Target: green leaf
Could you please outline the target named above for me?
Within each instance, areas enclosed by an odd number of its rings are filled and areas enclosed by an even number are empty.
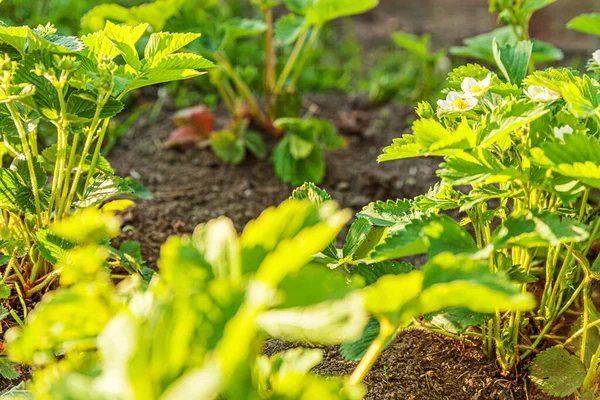
[[[20,376],[14,368],[15,363],[9,360],[8,358],[4,357],[0,357],[0,374],[4,379],[13,380],[17,379]]]
[[[11,170],[15,171],[21,178],[24,184],[33,189],[31,177],[26,156],[25,154],[21,153],[14,158],[11,165]],[[38,158],[34,158],[32,161],[37,186],[36,190],[42,188],[46,185],[47,175],[42,163]]]
[[[321,25],[329,21],[337,18],[359,14],[363,13],[377,6],[379,2],[378,0],[313,0],[312,4],[308,9],[306,13],[306,23],[309,25]]]
[[[41,38],[47,42],[40,47],[50,50],[54,52],[59,53],[79,52],[84,49],[84,45],[82,41],[77,37],[73,36],[66,36],[51,34],[46,35],[42,35]]]
[[[298,160],[291,153],[290,146],[290,134],[281,140],[275,148],[273,155],[273,161],[276,174],[282,181],[290,183],[294,185],[299,185],[305,182],[309,182],[320,183],[324,177],[325,171],[325,162],[322,150],[316,145],[310,154],[306,158]]]
[[[527,12],[532,13],[548,6],[557,1],[558,0],[526,0],[522,6],[521,10]]]
[[[174,33],[161,32],[157,33],[152,33],[144,50],[144,58],[150,63],[156,62],[168,55],[180,49],[201,36],[200,34],[192,33]]]
[[[170,0],[156,0],[155,2],[127,8],[117,4],[101,4],[93,8],[84,15],[81,20],[81,25],[82,29],[88,32],[93,32],[98,31],[104,28],[106,23],[110,21],[122,22],[131,25],[136,25],[146,22],[150,24],[155,31],[161,31],[168,20],[179,12],[184,2]]]
[[[533,365],[531,369],[531,380],[544,392],[552,396],[562,397],[570,395],[574,393],[580,388],[584,381],[586,376],[586,369],[579,359],[569,354],[567,350],[559,347],[553,347],[540,353],[534,358]]]
[[[90,121],[95,117],[98,104],[88,99],[90,97],[96,97],[91,92],[85,91],[74,91],[69,96],[67,100],[66,109],[68,115],[71,121],[76,122],[81,122]],[[123,110],[124,105],[121,101],[111,98],[109,98],[102,108],[99,114],[100,118],[112,118]]]
[[[0,321],[4,320],[5,319],[10,315],[9,310],[2,306],[0,306]]]
[[[121,231],[120,229],[121,221],[111,213],[92,207],[78,210],[69,217],[55,222],[49,228],[51,232],[61,238],[78,243],[105,243],[108,239],[113,238],[119,235]]]
[[[372,285],[365,289],[366,302],[365,306],[370,313],[377,317],[386,317],[396,321],[401,313],[403,308],[410,302],[417,299],[421,293],[423,288],[423,275],[421,271],[412,271],[408,273],[397,275],[386,275],[380,278]],[[400,326],[409,322],[409,319],[405,319]]]
[[[289,147],[290,153],[295,160],[301,160],[307,158],[312,152],[315,147],[314,141],[305,140],[304,138],[298,135],[294,134],[289,134]]]
[[[346,236],[346,242],[343,248],[342,254],[344,258],[351,257],[366,240],[368,234],[371,229],[372,225],[367,218],[357,218],[352,224]]]
[[[447,157],[445,162],[439,165],[442,169],[438,170],[438,174],[445,182],[457,185],[480,183],[488,184],[506,182],[512,179],[518,179],[521,175],[520,171],[515,167],[505,165],[504,162],[492,153],[484,149],[478,148],[479,149],[469,150],[453,154]]]
[[[293,12],[297,14],[304,15],[309,7],[310,7],[313,0],[283,0],[288,9]]]
[[[66,251],[72,249],[75,245],[67,239],[62,238],[46,229],[36,232],[36,243],[39,250],[43,257],[49,262],[54,265],[63,261]]]
[[[489,123],[482,129],[478,133],[478,137],[477,141],[479,145],[488,146],[505,141],[510,133],[530,124],[550,112],[550,109],[543,104],[536,103],[525,100],[515,101],[507,100],[493,110],[489,117]]]
[[[82,40],[86,47],[87,55],[89,58],[98,57],[109,58],[107,59],[112,60],[121,54],[121,52],[117,47],[106,35],[104,31],[100,30],[90,34],[82,36],[81,40]]]
[[[452,253],[464,253],[468,254],[477,252],[478,248],[470,234],[455,221],[447,215],[440,215],[438,218],[432,219],[428,225],[423,228],[422,232],[428,239],[429,244],[427,252],[428,256],[432,257],[438,254],[447,252]]]
[[[485,314],[477,313],[465,308],[452,307],[436,312],[425,314],[424,319],[433,325],[451,333],[463,333],[468,327],[480,325],[487,320]]]
[[[373,251],[369,254],[370,258],[376,261],[382,261],[410,256],[411,255],[421,254],[426,252],[429,244],[426,238],[422,233],[422,229],[427,225],[427,221],[422,219],[416,219],[404,227],[386,238],[384,242],[376,246]]]
[[[600,142],[593,136],[582,134],[565,135],[563,142],[555,141],[543,143],[540,148],[535,148],[530,151],[534,161],[540,165],[551,169],[561,175],[576,179],[589,186],[596,188],[600,188]]]
[[[142,66],[135,45],[148,29],[148,24],[143,23],[136,26],[124,25],[115,25],[108,19],[104,28],[104,32],[106,36],[116,47],[120,51],[123,58],[127,64],[137,71],[139,71]]]
[[[496,63],[503,74],[506,80],[514,84],[520,85],[527,74],[528,67],[532,52],[533,46],[530,41],[520,41],[515,45],[510,45],[510,44],[502,46],[495,41],[494,42],[494,56]]]
[[[450,54],[463,57],[483,60],[491,64],[495,62],[493,50],[493,43],[495,39],[500,46],[511,45],[517,45],[518,39],[509,25],[471,38],[463,40],[464,46],[450,48]],[[564,56],[561,50],[551,44],[534,39],[531,41],[533,45],[532,54],[533,60],[537,63],[561,60]]]
[[[483,66],[476,64],[469,63],[455,68],[448,74],[448,82],[452,85],[458,88],[464,80],[464,79],[469,77],[474,79],[479,80],[485,79],[487,75],[491,73],[489,69]]]
[[[396,32],[392,34],[392,39],[395,45],[416,55],[424,59],[428,57],[429,53],[429,48],[431,40],[431,36],[426,34],[420,37],[416,35],[411,34],[404,32]]]
[[[391,227],[396,225],[401,226],[408,223],[422,214],[416,210],[411,200],[397,200],[395,201],[389,200],[387,201],[379,201],[373,202],[364,207],[356,216],[360,218],[367,218],[372,225],[384,227]]]
[[[33,200],[33,194],[30,188],[22,183],[17,173],[9,169],[0,169],[0,209],[2,209],[14,212],[36,212]]]
[[[243,272],[249,272],[256,271],[260,266],[262,274],[266,274],[269,279],[274,279],[278,282],[289,273],[293,272],[309,262],[313,255],[317,254],[328,246],[350,217],[348,210],[339,211],[334,203],[330,202],[317,206],[308,201],[302,201],[291,199],[284,202],[278,207],[265,210],[258,219],[248,223],[241,237]]]
[[[10,296],[11,292],[11,290],[9,286],[3,283],[1,284],[0,285],[0,299],[6,299]]]
[[[212,220],[205,224],[200,224],[195,228],[193,236],[193,242],[197,249],[207,262],[212,266],[214,275],[217,277],[229,279],[236,283],[241,279],[241,263],[238,239],[237,233],[231,220],[225,217]]]
[[[209,60],[197,54],[185,53],[178,53],[174,54],[169,54],[152,63],[148,64],[143,67],[144,71],[155,70],[154,74],[157,73],[161,70],[189,70],[213,68],[215,65]]]
[[[240,38],[259,35],[266,31],[267,27],[264,21],[257,19],[233,18],[225,22],[224,26],[228,31],[229,35],[233,38]]]
[[[279,285],[279,290],[282,301],[276,305],[275,309],[286,309],[296,307],[305,307],[312,306],[327,301],[341,300],[355,290],[361,284],[360,279],[355,279],[349,284],[344,274],[337,271],[332,271],[328,268],[322,265],[315,263],[310,263],[298,271],[286,276]],[[308,286],[312,290],[305,290]]]
[[[340,347],[340,353],[346,360],[353,361],[360,360],[364,356],[372,342],[374,341],[379,334],[380,330],[380,325],[376,318],[371,317],[366,325],[360,338],[354,341],[346,342],[342,343]],[[384,347],[385,349],[392,341],[395,336],[391,336],[388,340]]]
[[[367,286],[373,284],[381,277],[387,275],[394,275],[405,274],[415,270],[414,266],[408,263],[395,261],[383,261],[370,264],[366,264],[362,263],[356,266],[351,269],[351,274],[363,277]]]
[[[182,292],[190,288],[201,288],[205,286],[207,281],[214,278],[214,272],[213,268],[205,259],[193,243],[189,236],[180,237],[172,236],[163,244],[160,250],[160,258],[158,265],[161,272],[161,278],[165,279],[173,288]]]
[[[289,45],[295,42],[298,38],[298,37],[305,27],[304,23],[305,23],[304,19],[297,16],[293,14],[288,14],[278,19],[275,25],[275,38],[283,45]]]
[[[491,313],[497,310],[528,310],[534,307],[536,303],[535,299],[531,293],[522,294],[520,287],[509,281],[502,273],[491,273],[487,262],[475,260],[464,256],[447,253],[437,255],[423,267],[423,291],[417,304],[412,306],[419,310],[419,314],[428,313],[450,307],[467,308],[475,312],[486,313]],[[414,313],[415,309],[409,312]]]
[[[25,48],[27,41],[28,34],[32,30],[26,26],[14,27],[0,26],[0,41],[8,44],[16,49],[23,57],[25,54]]]
[[[267,151],[266,146],[260,134],[253,131],[249,131],[244,133],[243,139],[246,147],[253,155],[259,159],[263,159],[267,157]]]
[[[171,70],[159,69],[152,69],[124,83],[124,87],[120,93],[126,93],[139,88],[169,82],[180,80],[188,79],[202,75],[204,73],[191,69],[175,69]]]
[[[57,91],[47,79],[34,73],[37,64],[40,64],[49,69],[53,67],[52,53],[45,51],[41,51],[37,50],[28,52],[25,56],[19,63],[15,72],[15,83],[25,83],[34,85],[36,89],[32,97],[36,107],[40,114],[51,120],[57,119],[60,108],[60,103]]]
[[[353,293],[340,300],[327,301],[316,305],[305,307],[298,307],[269,311],[260,315],[257,319],[258,325],[271,336],[289,341],[309,343],[328,344],[335,344],[345,341],[358,339],[362,333],[364,327],[369,319],[363,307],[364,299],[360,293]]]
[[[210,143],[215,154],[224,161],[235,165],[241,163],[244,159],[246,154],[243,140],[239,139],[232,131],[220,131],[213,133],[210,137]]]
[[[75,203],[75,207],[84,208],[100,204],[117,196],[122,195],[128,195],[143,199],[150,199],[151,195],[144,186],[133,178],[123,178],[109,173],[95,176],[93,180],[88,186],[83,195],[82,199]]]
[[[584,33],[595,35],[600,35],[600,14],[596,13],[590,13],[588,14],[583,14],[576,17],[568,22],[567,27],[574,30]]]
[[[394,160],[414,157],[431,156],[443,156],[451,154],[459,150],[473,148],[476,144],[476,137],[474,132],[466,121],[460,124],[457,129],[452,132],[447,131],[441,124],[433,119],[421,119],[413,122],[413,129],[414,135],[404,135],[402,138],[394,140],[392,145],[384,148],[384,153],[378,157],[378,162]]]
[[[579,242],[587,239],[589,235],[584,227],[565,217],[561,218],[559,215],[545,211],[541,213],[529,211],[517,215],[513,214],[499,226],[494,232],[491,240],[495,247],[509,247],[516,246],[529,248],[555,246],[572,241]]]

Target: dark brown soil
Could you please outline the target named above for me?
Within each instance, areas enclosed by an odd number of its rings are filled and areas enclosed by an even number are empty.
[[[400,333],[396,339],[381,355],[367,376],[364,382],[368,391],[366,400],[390,400],[394,399],[413,400],[445,400],[449,399],[462,400],[539,400],[554,399],[539,392],[525,377],[502,377],[493,360],[483,355],[478,347],[441,336],[419,328],[413,328]],[[327,376],[336,376],[349,375],[356,368],[357,362],[346,361],[340,354],[337,346],[322,348],[324,352],[323,362],[314,369],[315,373]],[[266,343],[264,351],[269,355],[299,346],[291,343],[272,340]]]
[[[143,253],[150,265],[155,265],[160,244],[170,235],[191,232],[196,225],[222,215],[230,217],[240,231],[250,219],[257,217],[265,208],[276,205],[290,196],[294,186],[282,184],[276,177],[269,161],[259,162],[250,156],[241,165],[233,166],[222,163],[210,149],[195,148],[186,152],[164,149],[161,144],[173,128],[172,120],[165,119],[153,126],[147,126],[147,120],[142,118],[111,154],[111,162],[119,174],[137,176],[154,195],[154,200],[138,203],[137,207],[126,215],[126,223],[134,228],[123,233],[126,239],[141,241]],[[371,201],[410,197],[423,192],[437,181],[434,175],[435,160],[417,160],[377,165],[376,158],[383,148],[404,131],[409,115],[409,109],[392,106],[378,110],[364,111],[367,121],[363,135],[346,135],[349,147],[327,155],[327,174],[322,186],[343,206],[358,210]],[[329,119],[339,124],[341,115],[353,108],[347,98],[341,95],[330,95],[325,97],[311,97],[310,101],[319,106],[318,116]]]

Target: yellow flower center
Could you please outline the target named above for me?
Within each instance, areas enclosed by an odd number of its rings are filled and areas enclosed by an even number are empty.
[[[453,102],[453,106],[457,109],[462,110],[466,110],[469,106],[468,100],[460,98],[458,99],[457,99]]]
[[[482,91],[484,89],[479,85],[475,85],[471,87],[470,92],[473,93],[477,93]]]

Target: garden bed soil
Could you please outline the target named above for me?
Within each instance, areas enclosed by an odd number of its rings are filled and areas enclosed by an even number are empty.
[[[557,399],[543,394],[523,374],[506,377],[501,375],[493,360],[483,354],[479,347],[442,336],[420,328],[412,328],[401,332],[398,336],[380,356],[364,380],[368,393],[364,400],[463,400],[544,400]],[[357,362],[347,361],[340,355],[338,346],[323,347],[323,361],[312,370],[319,375],[330,376],[347,376],[356,368]],[[299,346],[292,343],[273,340],[267,342],[264,348],[266,354],[270,355]]]
[[[138,177],[154,196],[153,200],[140,202],[124,215],[125,221],[132,229],[126,229],[121,238],[140,241],[142,252],[149,265],[155,267],[160,245],[172,234],[191,233],[196,225],[222,215],[230,217],[240,232],[250,219],[256,218],[267,207],[276,205],[290,196],[295,186],[280,183],[269,161],[260,161],[251,156],[238,166],[223,164],[210,149],[194,148],[185,152],[163,148],[163,143],[173,128],[173,120],[166,118],[152,126],[148,126],[148,118],[141,118],[110,156],[110,161],[119,174]],[[412,110],[399,106],[391,106],[373,110],[356,110],[345,95],[310,96],[308,102],[318,106],[316,116],[328,119],[340,127],[361,132],[345,135],[348,144],[347,148],[327,154],[327,174],[321,185],[342,206],[358,211],[371,201],[411,197],[424,192],[438,180],[434,174],[437,159],[410,160],[378,164],[376,159],[382,148],[403,133]],[[228,119],[224,112],[216,111],[217,125],[223,125]],[[174,111],[167,104],[163,110],[166,117]],[[271,151],[276,141],[272,139],[267,141]]]
[[[154,195],[154,200],[140,202],[123,216],[127,227],[119,240],[140,240],[143,255],[151,266],[156,267],[160,246],[169,235],[191,233],[196,225],[222,215],[231,218],[238,230],[268,207],[278,204],[289,196],[294,187],[282,183],[275,177],[271,163],[249,157],[239,166],[224,165],[209,149],[195,148],[185,152],[164,149],[162,144],[174,126],[170,117],[175,110],[167,102],[158,121],[152,125],[146,116],[137,121],[110,156],[111,162],[120,175],[131,175],[141,180]],[[309,96],[306,102],[317,106],[316,116],[330,120],[338,126],[348,141],[348,148],[327,155],[327,174],[321,186],[343,206],[357,211],[371,201],[413,197],[423,193],[438,180],[434,174],[438,159],[419,159],[377,164],[376,159],[382,148],[404,132],[414,114],[409,107],[387,106],[376,109],[365,108],[359,101],[340,94]],[[493,360],[484,356],[477,348],[421,330],[409,330],[402,333],[384,353],[366,379],[369,399],[546,399],[522,376],[502,377]],[[393,31],[402,30],[420,34],[430,32],[437,47],[459,44],[463,38],[488,31],[495,23],[495,17],[489,14],[485,0],[382,0],[378,9],[354,19],[353,33],[369,50],[384,46]],[[565,30],[564,24],[577,14],[593,11],[593,0],[571,0],[558,2],[535,18],[532,25],[536,37],[556,43],[569,54],[589,54],[593,49],[593,39]],[[325,348],[325,360],[316,368],[316,372],[327,375],[349,374],[356,364],[342,360],[336,347]],[[270,354],[291,347],[289,343],[268,341],[265,351]],[[223,110],[217,110],[217,127],[222,127],[228,120]],[[268,144],[271,150],[275,142],[271,139]]]

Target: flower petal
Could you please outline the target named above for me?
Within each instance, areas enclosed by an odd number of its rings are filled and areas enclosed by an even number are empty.
[[[477,81],[474,78],[468,77],[466,78],[465,78],[461,84],[461,89],[466,93],[470,93],[471,89],[473,86],[477,85]]]

